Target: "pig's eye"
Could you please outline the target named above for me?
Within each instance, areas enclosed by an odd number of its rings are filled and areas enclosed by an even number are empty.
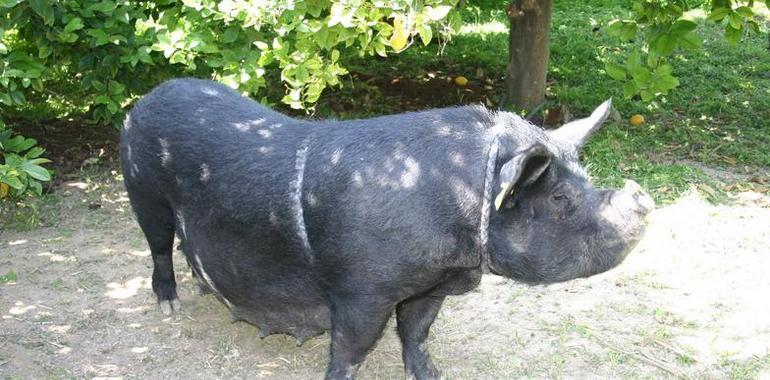
[[[552,195],[552,199],[556,201],[563,201],[568,199],[568,196],[564,193],[556,193]]]

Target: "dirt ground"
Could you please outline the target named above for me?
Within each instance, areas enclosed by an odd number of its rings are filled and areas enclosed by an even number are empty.
[[[447,379],[574,378],[770,378],[770,198],[746,192],[727,205],[710,205],[694,192],[652,213],[646,238],[619,268],[599,276],[546,287],[528,287],[490,274],[474,292],[448,299],[432,329],[429,347]],[[183,259],[175,257],[183,311],[167,319],[158,311],[150,287],[151,261],[147,247],[130,211],[119,177],[113,173],[96,179],[78,179],[59,185],[55,224],[27,231],[0,231],[0,275],[14,270],[18,279],[0,285],[0,379],[114,378],[133,379],[222,379],[255,378],[295,379],[322,378],[330,339],[324,334],[297,348],[292,338],[278,334],[261,340],[257,329],[242,322],[230,323],[227,308],[210,295],[200,297]],[[400,349],[392,324],[358,374],[363,378],[403,378]]]

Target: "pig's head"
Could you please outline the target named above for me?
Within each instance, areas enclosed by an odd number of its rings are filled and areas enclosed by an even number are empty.
[[[489,227],[489,268],[491,272],[529,283],[554,283],[604,272],[619,264],[640,239],[645,227],[644,218],[654,206],[652,199],[635,182],[628,180],[621,190],[599,189],[593,186],[585,171],[578,163],[578,153],[588,138],[605,120],[611,109],[611,102],[607,101],[598,107],[590,117],[570,122],[557,129],[546,132],[532,126],[525,141],[509,151],[500,148],[491,197],[494,202]]]

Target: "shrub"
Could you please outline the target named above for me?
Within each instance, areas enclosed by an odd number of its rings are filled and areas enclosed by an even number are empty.
[[[50,172],[41,165],[51,161],[41,157],[45,150],[37,145],[37,140],[17,135],[13,136],[10,130],[5,128],[0,120],[0,155],[2,155],[2,162],[0,162],[0,200],[9,197],[18,198],[28,194],[42,195],[42,182],[48,181],[52,178]]]
[[[339,77],[347,73],[339,60],[342,49],[365,55],[386,56],[389,52],[402,50],[417,38],[427,45],[434,35],[431,25],[445,18],[456,0],[397,1],[353,0],[343,2],[286,0],[255,3],[237,0],[165,0],[150,2],[119,0],[28,0],[0,0],[0,55],[4,58],[0,68],[0,107],[20,107],[32,96],[50,97],[47,91],[51,86],[75,89],[63,95],[70,102],[87,110],[96,122],[118,122],[123,109],[133,98],[164,79],[184,75],[213,78],[251,95],[264,94],[267,70],[280,71],[280,80],[285,88],[283,102],[296,109],[311,108],[326,87],[340,85]]]

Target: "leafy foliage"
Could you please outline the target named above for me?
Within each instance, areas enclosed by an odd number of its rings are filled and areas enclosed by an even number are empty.
[[[50,160],[40,157],[46,150],[36,145],[36,140],[18,135],[12,136],[11,131],[5,128],[0,121],[0,150],[3,160],[0,164],[0,200],[9,196],[18,198],[28,193],[42,195],[42,182],[48,181],[52,178],[50,172],[40,165],[51,162]]]
[[[326,87],[340,85],[339,77],[348,72],[339,62],[341,50],[348,49],[363,55],[387,56],[389,50],[403,50],[417,35],[426,45],[433,37],[432,24],[445,18],[456,0],[429,0],[417,3],[405,0],[391,1],[352,0],[343,2],[282,0],[273,2],[252,2],[236,0],[165,0],[153,2],[139,2],[123,0],[29,0],[0,0],[0,89],[0,104],[7,107],[22,106],[31,95],[43,93],[56,82],[67,81],[75,85],[77,93],[66,95],[90,110],[95,122],[115,121],[132,98],[165,78],[183,75],[208,76],[252,95],[259,94],[267,85],[266,72],[275,68],[287,90],[282,102],[298,109],[312,107]]]
[[[725,38],[732,44],[737,44],[746,30],[760,32],[760,27],[756,20],[753,6],[755,2],[770,5],[766,0],[704,0],[698,1],[676,0],[634,0],[632,18],[628,19],[617,19],[610,23],[608,32],[625,42],[632,42],[641,36],[641,43],[637,43],[623,65],[610,61],[605,62],[605,70],[610,77],[623,83],[623,92],[626,97],[640,96],[644,101],[649,101],[660,95],[665,95],[671,90],[679,86],[679,80],[672,74],[673,68],[668,59],[678,49],[696,50],[702,47],[702,41],[694,31],[698,25],[687,16],[685,12],[698,8],[707,8],[709,21],[725,23]]]
[[[271,2],[196,0],[167,0],[148,2],[121,0],[0,0],[0,109],[16,109],[32,103],[44,103],[54,96],[64,97],[72,108],[82,108],[90,114],[94,123],[119,125],[124,108],[136,97],[164,79],[185,75],[213,78],[252,96],[266,92],[268,71],[279,73],[286,92],[281,101],[296,109],[311,109],[326,87],[340,85],[340,76],[348,73],[340,62],[341,50],[385,57],[389,52],[403,50],[417,37],[426,45],[433,39],[433,25],[446,18],[456,0],[396,1],[351,0],[346,2],[286,0]],[[49,162],[34,140],[12,135],[3,128],[0,139],[4,162],[0,167],[0,195],[20,196],[27,193],[42,193],[41,182],[50,180],[50,173],[39,165]],[[62,88],[67,90],[64,95],[57,93]]]

